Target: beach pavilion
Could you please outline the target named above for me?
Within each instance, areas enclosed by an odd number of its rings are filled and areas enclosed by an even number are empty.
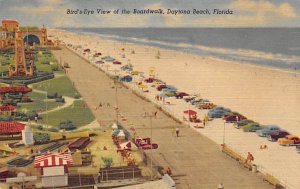
[[[42,183],[43,187],[55,187],[68,186],[68,166],[72,165],[73,161],[72,157],[70,153],[48,153],[46,154],[40,155],[35,157],[34,164],[35,168],[40,168],[42,177],[41,175]]]
[[[25,124],[14,121],[0,121],[0,135],[11,135],[13,138],[15,134],[16,135],[18,136],[21,135],[22,131],[23,129],[24,131]]]

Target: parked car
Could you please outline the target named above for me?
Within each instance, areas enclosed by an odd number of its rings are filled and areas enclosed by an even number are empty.
[[[242,127],[250,123],[254,123],[254,121],[247,119],[245,119],[234,123],[234,127],[238,129],[240,129],[240,127]]]
[[[292,135],[287,135],[283,138],[279,138],[278,141],[279,144],[284,146],[295,145],[300,144],[300,138],[298,136]]]
[[[134,70],[136,71],[131,71],[131,75],[138,75],[139,73],[139,71]]]
[[[94,62],[94,64],[104,64],[105,62],[101,60]]]
[[[196,105],[196,108],[198,104],[207,103],[211,102],[208,100],[210,99],[201,99],[197,100],[192,100],[191,103],[192,105]]]
[[[132,77],[129,75],[127,75],[122,77],[121,76],[120,81],[127,82],[131,82],[132,81]]]
[[[147,83],[152,83],[156,80],[154,78],[148,77],[150,78],[146,78],[144,81]]]
[[[83,53],[84,52],[90,52],[90,49],[84,49]]]
[[[225,108],[221,106],[218,106],[214,108],[210,110],[209,109],[208,116],[208,117],[213,118],[219,118],[223,117],[223,116],[231,113],[231,110],[227,108]]]
[[[216,105],[210,102],[204,102],[206,103],[201,103],[196,105],[197,108],[202,109],[211,109],[216,107]]]
[[[177,90],[175,87],[167,85],[166,88],[163,88],[162,91],[167,92],[167,91],[170,92],[175,92],[176,94]]]
[[[235,122],[240,121],[246,119],[246,117],[242,115],[238,114],[228,114],[230,115],[226,115],[224,118],[224,121],[227,122]]]
[[[132,71],[132,66],[129,65],[125,65],[121,67],[121,70],[125,71],[126,70]]]
[[[113,64],[119,65],[123,64],[119,61],[114,61]]]
[[[244,132],[256,132],[256,131],[264,128],[265,127],[261,125],[258,123],[250,123],[242,127]]]
[[[162,84],[156,87],[158,88],[155,88],[159,91],[160,91],[168,86],[164,85],[166,84]]]
[[[107,62],[113,62],[115,59],[114,58],[109,56],[104,56],[106,57],[102,57],[101,59]]]
[[[256,133],[258,136],[265,137],[275,131],[280,130],[280,129],[281,128],[276,125],[268,125],[266,128],[256,131]]]
[[[195,99],[197,97],[195,96],[186,96],[188,97],[183,97],[183,99],[187,102],[189,102]]]
[[[178,98],[183,98],[184,96],[188,96],[190,95],[184,92],[176,92],[176,93],[175,97]]]
[[[290,134],[291,133],[286,132],[288,131],[280,130],[278,130],[271,133],[271,134],[267,136],[267,137],[269,141],[274,141],[272,142],[276,141],[280,138],[284,138],[286,136]]]
[[[168,97],[174,97],[176,94],[176,92],[172,91],[164,91],[163,94],[164,95]]]

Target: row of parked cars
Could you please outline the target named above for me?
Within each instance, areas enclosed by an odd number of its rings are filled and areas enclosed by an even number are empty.
[[[229,108],[226,108],[219,106],[212,109],[208,112],[208,116],[211,118],[223,118],[225,122],[229,122],[234,123],[234,127],[238,129],[243,129],[244,132],[256,132],[257,135],[261,137],[266,137],[268,140],[273,142],[278,141],[279,144],[285,146],[296,145],[296,149],[300,154],[300,138],[297,136],[291,134],[287,131],[280,128],[279,126],[275,125],[262,125],[258,123],[248,119],[244,116],[236,112],[232,112]]]

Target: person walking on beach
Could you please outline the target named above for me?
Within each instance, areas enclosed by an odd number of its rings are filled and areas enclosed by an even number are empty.
[[[157,115],[157,111],[155,111],[154,113],[154,117],[155,119]]]
[[[177,126],[176,131],[176,136],[179,137],[179,128]]]
[[[254,157],[253,156],[249,151],[246,159],[245,162],[245,164],[249,162],[250,164],[253,160],[254,162]]]

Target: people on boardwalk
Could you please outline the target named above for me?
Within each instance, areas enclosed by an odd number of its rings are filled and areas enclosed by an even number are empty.
[[[179,128],[177,126],[176,131],[176,136],[179,137]]]

